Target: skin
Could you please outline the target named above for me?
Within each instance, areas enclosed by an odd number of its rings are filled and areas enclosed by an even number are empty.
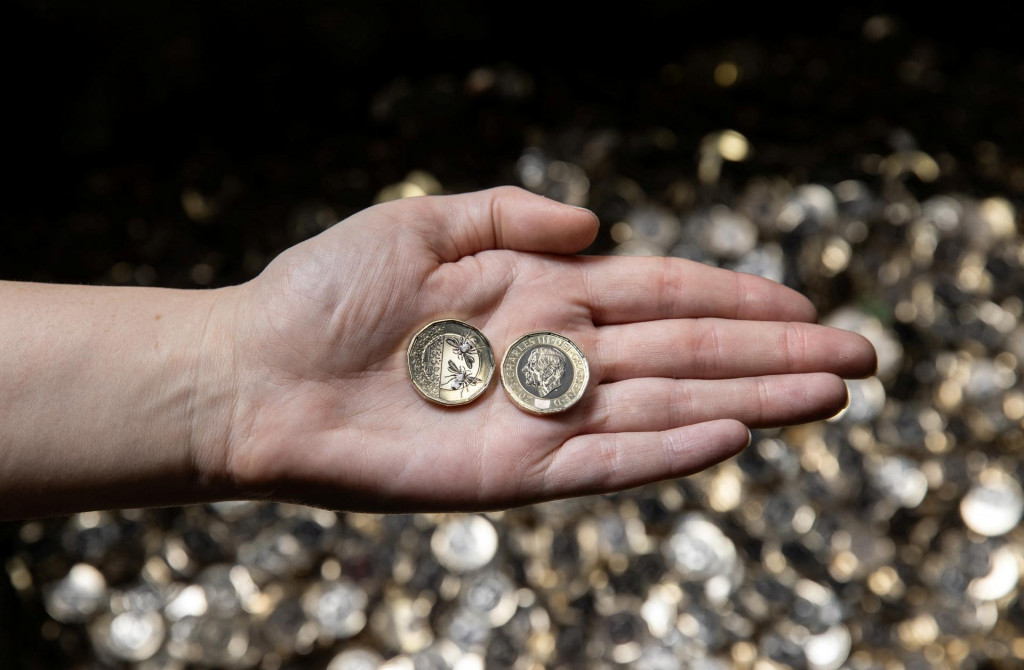
[[[595,216],[509,186],[470,194],[406,199],[369,208],[281,254],[257,278],[239,286],[202,291],[0,283],[3,304],[0,409],[0,516],[18,518],[89,509],[175,504],[238,498],[289,500],[336,509],[383,511],[492,509],[563,497],[617,490],[696,472],[735,454],[749,444],[749,429],[805,422],[832,416],[848,402],[843,378],[872,374],[876,354],[864,337],[814,324],[818,314],[806,297],[770,281],[678,259],[569,256],[593,242],[599,227]],[[570,337],[589,357],[592,381],[583,400],[565,414],[538,417],[519,411],[506,396],[497,377],[475,402],[453,409],[430,404],[413,391],[405,355],[411,337],[427,322],[458,317],[484,331],[499,357],[524,332],[549,329]]]

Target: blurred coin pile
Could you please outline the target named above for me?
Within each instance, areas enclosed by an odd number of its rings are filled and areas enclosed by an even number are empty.
[[[1024,491],[1024,385],[1024,247],[1020,195],[1024,170],[1000,158],[999,146],[979,143],[977,161],[966,167],[949,155],[929,155],[909,131],[886,127],[882,141],[823,165],[819,180],[800,156],[775,153],[731,127],[709,130],[693,141],[685,167],[644,173],[654,151],[678,151],[680,136],[665,128],[530,128],[507,173],[522,187],[599,213],[604,229],[595,250],[616,254],[674,256],[765,276],[804,291],[822,309],[822,322],[859,332],[874,343],[880,359],[876,376],[850,383],[850,406],[831,421],[756,433],[744,454],[697,476],[613,495],[554,502],[491,514],[383,516],[339,513],[280,504],[224,503],[174,510],[98,512],[20,524],[4,568],[26,611],[46,609],[39,632],[75,668],[283,668],[459,670],[482,668],[806,668],[811,670],[1021,667],[1024,662]],[[740,49],[727,59],[705,55],[661,71],[662,81],[685,81],[703,68],[720,89],[753,79],[774,66]],[[462,95],[518,100],[535,94],[535,81],[524,71],[503,67],[474,69],[463,82]],[[379,188],[376,201],[456,189],[421,168],[400,182]],[[936,68],[926,49],[903,60],[899,72],[908,84],[935,86]],[[293,221],[299,236],[316,233],[334,219],[323,202],[297,206]],[[416,93],[407,83],[384,88],[370,111],[385,118]],[[877,16],[863,24],[865,40],[883,40],[894,27]],[[190,217],[205,212],[197,196],[182,202]],[[810,63],[810,77],[826,77],[827,64]],[[458,188],[490,186],[463,175]]]
[[[1024,607],[1018,583],[1024,563],[1022,467],[1024,402],[1018,371],[1024,355],[1024,242],[1014,205],[1004,198],[941,193],[918,199],[884,156],[878,174],[826,184],[755,178],[726,198],[714,189],[719,177],[669,185],[682,203],[647,197],[639,185],[614,178],[593,181],[572,159],[536,146],[525,149],[516,167],[523,186],[567,201],[622,213],[604,218],[616,254],[673,255],[763,275],[815,293],[843,281],[857,299],[831,307],[822,321],[866,335],[879,350],[878,376],[850,383],[850,406],[832,421],[757,433],[751,447],[738,458],[690,479],[609,496],[557,502],[487,515],[368,516],[274,504],[226,503],[169,511],[90,512],[62,521],[29,522],[20,527],[21,549],[7,563],[7,574],[24,598],[41,598],[50,618],[41,633],[82,654],[90,647],[101,666],[134,661],[141,668],[229,667],[424,668],[673,667],[914,668],[1024,663]],[[719,166],[746,153],[746,138],[733,130],[704,139]]]

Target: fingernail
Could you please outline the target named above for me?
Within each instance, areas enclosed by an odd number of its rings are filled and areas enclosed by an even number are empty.
[[[746,447],[750,446],[752,442],[752,433],[749,428],[747,429],[748,437]]]

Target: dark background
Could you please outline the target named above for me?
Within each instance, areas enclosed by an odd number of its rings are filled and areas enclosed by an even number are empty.
[[[456,3],[223,3],[43,2],[21,0],[7,7],[7,212],[0,266],[4,279],[111,282],[110,269],[119,262],[146,266],[143,281],[169,286],[190,286],[187,269],[203,261],[215,266],[214,285],[252,277],[275,253],[308,234],[287,232],[287,222],[298,203],[324,201],[342,217],[367,206],[380,186],[398,181],[413,167],[428,170],[451,192],[516,181],[510,169],[531,128],[584,131],[609,125],[623,132],[665,125],[678,137],[674,151],[636,152],[622,171],[658,182],[694,169],[696,141],[709,130],[733,128],[747,135],[760,152],[742,171],[808,174],[823,180],[844,176],[860,153],[891,151],[894,129],[911,128],[917,144],[934,155],[946,153],[964,166],[940,184],[978,191],[997,186],[970,168],[980,137],[999,147],[1004,161],[1021,161],[1022,81],[1015,16],[1011,11],[889,12],[896,29],[891,37],[866,44],[862,27],[872,8],[780,6],[732,7],[709,3],[633,5],[613,15],[517,5],[485,10]],[[463,80],[477,66],[512,66],[529,75],[533,92],[524,97],[465,94]],[[185,188],[218,198],[218,213],[201,222],[190,221],[180,207]],[[727,89],[716,88],[708,72],[727,53],[752,75]],[[925,67],[912,84],[899,66],[909,59]]]

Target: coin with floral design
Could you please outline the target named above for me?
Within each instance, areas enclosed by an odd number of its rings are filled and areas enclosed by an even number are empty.
[[[543,414],[555,413],[567,410],[579,401],[585,391],[589,378],[589,368],[585,355],[574,343],[565,336],[553,332],[541,331],[524,335],[509,347],[502,361],[501,373],[503,385],[511,398],[518,407],[532,413]]]
[[[493,373],[494,363],[493,351],[486,337],[477,329],[462,321],[451,319],[432,322],[419,331],[413,338],[408,348],[408,367],[414,388],[426,399],[439,404],[449,406],[466,404],[479,397],[489,384]]]

